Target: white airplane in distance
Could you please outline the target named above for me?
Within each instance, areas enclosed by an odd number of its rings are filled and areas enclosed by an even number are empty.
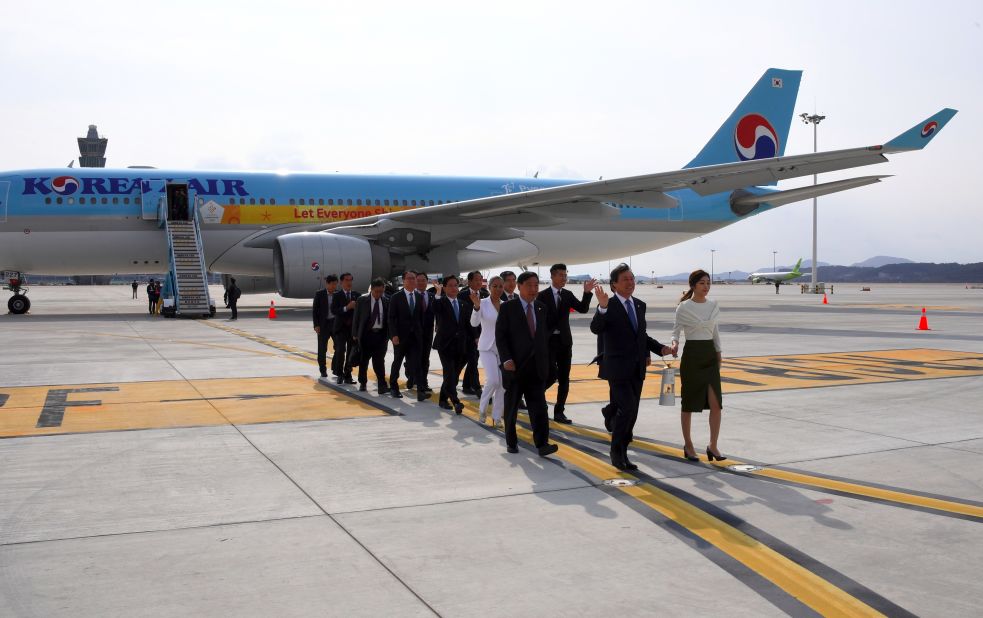
[[[752,284],[761,283],[768,283],[776,285],[776,294],[777,292],[777,286],[801,277],[809,273],[804,273],[800,272],[800,268],[803,258],[799,258],[792,271],[778,272],[757,272],[750,274],[747,278]]]
[[[0,170],[0,274],[13,295],[7,302],[11,314],[28,312],[24,273],[42,275],[166,273],[164,303],[167,308],[169,285],[179,314],[206,310],[210,299],[204,282],[209,272],[237,278],[242,293],[276,292],[288,298],[311,298],[326,274],[351,274],[361,290],[375,277],[390,278],[408,269],[443,275],[513,265],[524,267],[561,262],[581,264],[648,252],[698,237],[783,205],[878,183],[885,175],[868,175],[791,189],[777,189],[779,181],[886,162],[887,155],[922,150],[957,112],[944,108],[886,143],[793,156],[784,154],[802,72],[769,68],[697,155],[681,169],[599,181],[517,178],[360,175],[101,168]]]

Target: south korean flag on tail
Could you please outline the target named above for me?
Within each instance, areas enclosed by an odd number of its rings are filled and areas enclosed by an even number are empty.
[[[771,84],[773,88],[782,88],[783,86],[783,82],[782,78],[776,77],[772,77],[771,80]]]

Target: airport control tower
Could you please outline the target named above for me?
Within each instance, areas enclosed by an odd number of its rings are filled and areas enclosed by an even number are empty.
[[[105,167],[106,161],[105,154],[108,143],[108,138],[100,138],[97,133],[97,129],[96,125],[89,125],[87,137],[77,137],[80,155],[79,160],[80,167],[96,167],[100,168]]]

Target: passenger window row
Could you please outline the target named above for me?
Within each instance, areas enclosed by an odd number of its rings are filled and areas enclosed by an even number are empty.
[[[366,199],[339,198],[336,200],[332,198],[326,199],[320,198],[316,200],[316,205],[381,206],[428,206],[448,204],[454,200],[432,200]],[[110,198],[82,197],[77,198],[78,204],[117,204],[121,203],[127,205],[131,203],[131,197],[115,197]],[[77,203],[75,197],[54,197],[45,197],[45,204],[61,204],[66,203],[70,205]],[[289,198],[289,205],[315,205],[315,199],[296,198]],[[255,205],[263,205],[267,205],[267,198],[248,198],[248,205]],[[141,204],[141,197],[132,197],[132,204]],[[239,198],[239,205],[247,205],[247,198]],[[269,198],[269,205],[276,205],[276,198]],[[203,204],[205,199],[199,196],[198,203]],[[234,197],[231,203],[235,203]]]

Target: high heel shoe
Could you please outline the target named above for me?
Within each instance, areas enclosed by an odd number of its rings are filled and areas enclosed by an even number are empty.
[[[715,454],[712,452],[709,446],[707,446],[706,453],[708,460],[712,462],[713,460],[723,461],[727,459],[727,457],[721,455]]]
[[[699,457],[695,454],[695,450],[694,449],[694,454],[690,455],[687,451],[685,446],[684,445],[683,452],[684,458],[690,461],[699,461]]]

